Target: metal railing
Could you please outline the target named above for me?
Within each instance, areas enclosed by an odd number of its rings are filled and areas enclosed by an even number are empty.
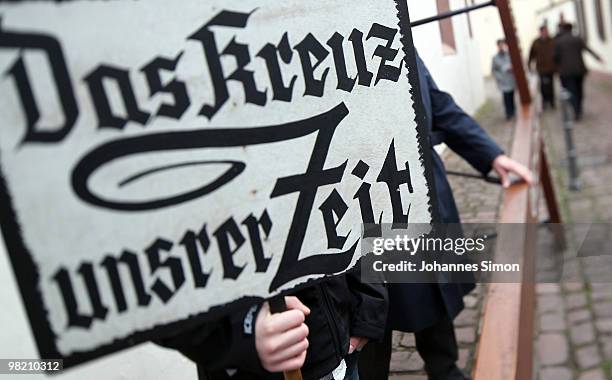
[[[518,241],[523,250],[521,257],[522,278],[520,283],[491,283],[487,288],[483,318],[473,375],[474,380],[524,380],[533,378],[533,349],[535,306],[535,251],[537,240],[536,226],[539,222],[539,203],[543,195],[549,213],[549,223],[560,223],[561,219],[547,157],[545,146],[539,131],[540,108],[532,96],[535,91],[536,83],[529,84],[523,62],[509,0],[498,0],[496,3],[508,45],[521,102],[520,112],[518,113],[510,156],[528,167],[536,174],[537,182],[532,188],[523,183],[513,185],[504,192],[500,214],[499,223],[517,223],[523,226],[518,237],[515,230],[511,235],[506,231],[500,231],[496,248],[496,259],[503,262],[505,258],[514,256]],[[557,236],[564,246],[565,236]]]
[[[535,260],[536,232],[539,221],[539,204],[542,197],[546,203],[550,223],[560,223],[561,219],[545,147],[539,131],[540,110],[531,94],[535,92],[535,82],[530,84],[524,66],[509,0],[496,0],[463,9],[442,14],[414,22],[412,27],[490,6],[497,6],[508,46],[521,103],[517,117],[510,156],[536,173],[537,184],[532,187],[523,182],[515,182],[504,191],[499,223],[515,223],[525,226],[518,232],[514,228],[511,235],[502,230],[497,236],[496,259],[504,263],[506,258],[516,256],[516,246],[522,247],[521,262],[522,278],[520,283],[490,283],[486,289],[484,312],[473,374],[473,380],[525,380],[533,378],[533,344],[535,309]],[[450,172],[449,174],[483,179],[491,183],[499,183],[497,178]],[[555,238],[564,247],[566,238],[561,235]]]

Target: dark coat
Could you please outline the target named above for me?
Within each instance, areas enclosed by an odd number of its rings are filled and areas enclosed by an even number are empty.
[[[434,146],[443,143],[467,161],[477,170],[484,175],[491,170],[494,159],[503,153],[502,149],[494,142],[475,120],[465,113],[455,102],[451,96],[438,88],[428,70],[421,59],[417,57],[417,65],[422,99],[427,119],[426,123],[430,134],[430,143],[433,160],[433,174],[441,223],[460,223],[460,218],[442,160],[434,150]],[[452,319],[464,308],[463,297],[474,288],[474,284],[450,284],[390,284],[389,289],[390,307],[389,311],[390,327],[395,330],[412,332],[421,330],[434,324],[447,316]]]
[[[583,39],[568,32],[567,32],[560,35],[556,40],[555,55],[555,60],[558,64],[559,68],[558,69],[560,76],[582,76],[586,75],[588,71],[583,58],[583,52],[590,50]]]
[[[387,311],[387,292],[384,285],[361,283],[359,266],[346,274],[322,281],[313,286],[294,293],[311,311],[305,322],[309,329],[309,347],[302,372],[304,380],[318,380],[334,370],[348,353],[350,336],[364,337],[373,340],[381,340],[384,336]],[[156,342],[160,345],[178,350],[197,364],[200,380],[282,380],[283,375],[267,373],[261,366],[255,347],[254,325],[260,306],[249,306],[236,311],[231,315],[213,322],[202,324],[188,331],[180,331]],[[239,370],[229,377],[226,370],[231,368]]]
[[[540,37],[534,41],[531,47],[529,57],[529,65],[531,66],[535,60],[537,73],[543,75],[554,75],[557,69],[555,59],[555,48],[556,46],[555,39],[551,38],[544,38]]]

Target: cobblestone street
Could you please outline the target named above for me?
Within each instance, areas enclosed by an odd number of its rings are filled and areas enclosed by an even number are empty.
[[[601,268],[602,260],[566,260],[564,272],[574,271],[579,274],[577,280],[560,284],[540,284],[538,290],[538,323],[539,329],[536,345],[539,380],[597,380],[612,379],[612,284],[610,260],[603,260],[607,268]],[[577,192],[567,191],[568,178],[565,143],[560,116],[556,114],[546,114],[543,122],[544,134],[548,144],[548,149],[555,174],[565,221],[573,223],[608,223],[612,221],[612,131],[610,124],[612,113],[609,100],[612,95],[612,77],[594,73],[587,78],[585,107],[586,111],[584,120],[576,124],[574,134],[583,188]],[[603,236],[601,242],[609,246],[610,236]],[[603,269],[606,274],[605,281],[596,276]],[[580,238],[577,232],[572,239]]]
[[[538,301],[534,362],[536,370],[535,380],[612,380],[612,279],[590,283],[589,273],[602,269],[571,258],[564,263],[564,270],[571,270],[580,274],[573,282],[537,285]],[[545,113],[542,120],[543,135],[546,141],[564,222],[612,222],[612,130],[610,126],[612,111],[609,100],[612,95],[612,76],[592,73],[587,80],[586,89],[585,118],[575,126],[575,137],[583,186],[580,192],[568,192],[566,150],[560,111]],[[464,223],[494,223],[497,219],[501,193],[500,187],[483,181],[460,177],[449,177]],[[455,321],[456,332],[460,350],[459,364],[469,375],[473,366],[485,285],[479,285],[476,290],[465,298],[466,308]],[[394,351],[391,363],[392,380],[426,380],[422,361],[415,349],[413,334],[396,333],[393,340]],[[490,98],[477,114],[477,119],[502,147],[508,150],[514,128],[503,120],[501,103],[494,91],[489,89]],[[444,153],[444,160],[448,170],[473,174],[473,169],[459,157],[447,149]],[[576,234],[568,235],[571,247],[576,245]],[[604,236],[603,244],[609,242],[609,236]]]

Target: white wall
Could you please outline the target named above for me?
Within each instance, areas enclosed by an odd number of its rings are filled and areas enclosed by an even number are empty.
[[[575,8],[573,1],[569,1],[549,9],[543,12],[539,12],[537,16],[540,24],[547,23],[551,32],[555,34],[558,32],[558,25],[560,21],[562,15],[566,22],[570,22],[577,26],[577,18]]]
[[[478,44],[480,63],[484,74],[487,76],[491,75],[491,61],[497,50],[496,41],[504,36],[504,35],[497,8],[493,7],[489,7],[473,12],[471,16],[475,37]]]
[[[595,14],[596,10],[593,1],[584,1],[585,15],[587,20],[588,36],[588,45],[604,59],[604,64],[601,64],[592,58],[589,54],[584,54],[587,59],[587,64],[590,69],[607,72],[612,74],[612,2],[609,0],[602,0],[603,9],[604,23],[606,42],[602,41],[599,35],[597,27],[597,22]]]
[[[473,13],[474,33],[479,44],[480,54],[480,61],[486,75],[491,75],[491,61],[497,50],[496,41],[501,38],[505,38],[497,7],[489,7]],[[513,12],[520,47],[524,58],[528,57],[529,50],[532,43],[539,33],[539,28],[543,23],[544,18],[538,15],[537,10],[542,9],[550,4],[550,0],[511,0],[511,5]],[[552,20],[553,32],[556,28],[558,17]]]
[[[457,102],[461,106],[469,113],[475,112],[485,101],[483,73],[479,57],[478,41],[469,37],[467,16],[463,15],[452,18],[457,48],[456,54],[445,55],[443,51],[438,22],[417,27],[412,29],[414,42],[421,57],[428,67],[440,88],[452,94]],[[438,14],[435,0],[408,0],[410,16],[413,21]],[[463,0],[451,0],[451,9],[458,9],[465,6]]]

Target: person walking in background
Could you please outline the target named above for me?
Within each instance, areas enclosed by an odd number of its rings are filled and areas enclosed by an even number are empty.
[[[583,57],[583,52],[587,51],[600,62],[603,62],[600,56],[587,46],[586,42],[581,37],[575,36],[572,32],[574,26],[570,23],[565,23],[562,27],[562,34],[556,39],[555,53],[554,57],[557,65],[562,85],[571,95],[571,101],[575,114],[576,120],[581,120],[583,113],[583,91],[584,79],[588,72]]]
[[[498,53],[493,57],[492,64],[492,72],[497,83],[498,88],[502,92],[506,116],[506,120],[511,120],[515,115],[516,110],[515,103],[515,98],[514,94],[516,86],[516,82],[513,72],[511,60],[506,42],[503,38],[497,41],[498,49]]]
[[[540,27],[540,36],[533,43],[530,50],[528,64],[529,69],[533,71],[533,64],[535,61],[535,68],[539,76],[540,84],[540,89],[543,101],[544,110],[548,107],[555,109],[555,97],[554,78],[556,70],[555,55],[555,40],[551,37],[547,26]]]
[[[563,12],[561,12],[557,26],[556,35],[555,33],[554,39],[556,39],[563,34],[563,27],[566,23],[565,18],[565,16]]]

